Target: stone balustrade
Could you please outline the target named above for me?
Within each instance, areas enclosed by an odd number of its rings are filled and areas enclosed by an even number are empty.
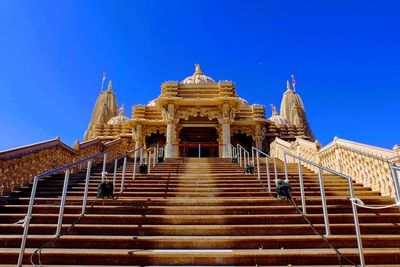
[[[128,150],[129,140],[119,139],[104,143],[97,139],[92,140],[82,143],[77,142],[72,148],[62,142],[59,137],[54,139],[26,146],[0,152],[0,196],[4,195],[20,187],[32,182],[34,177],[39,174],[48,171],[101,152],[106,151],[108,152],[107,162],[111,162],[117,157],[123,154]],[[86,162],[72,168],[70,172],[76,172],[87,166]],[[93,160],[94,163],[102,162],[103,158],[100,157]]]
[[[395,196],[395,191],[389,165],[391,164],[400,163],[400,151],[397,146],[392,150],[371,146],[334,137],[336,138],[330,143],[322,148],[318,141],[312,142],[297,137],[295,141],[290,143],[277,138],[271,144],[271,155],[282,160],[284,152],[288,152],[319,164],[349,176],[355,181],[369,187],[374,191],[379,192],[384,196]],[[317,172],[317,168],[307,163],[303,163],[303,166]],[[297,161],[291,157],[287,157],[287,163],[294,163]]]

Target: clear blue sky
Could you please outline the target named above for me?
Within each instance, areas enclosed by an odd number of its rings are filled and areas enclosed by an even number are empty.
[[[125,103],[130,116],[130,107],[135,104],[144,104],[159,95],[161,83],[167,80],[180,80],[193,73],[193,63],[201,63],[203,72],[217,80],[233,80],[236,84],[238,93],[250,102],[267,105],[267,116],[271,115],[269,103],[280,105],[281,97],[291,73],[295,73],[298,91],[304,101],[309,121],[317,139],[323,144],[330,142],[334,136],[389,148],[400,141],[400,90],[400,26],[400,1],[155,1],[30,1],[4,0],[0,3],[0,88],[1,92],[0,119],[0,150],[61,136],[63,141],[70,145],[77,139],[81,139],[89,123],[94,103],[99,93],[102,71],[112,80],[119,104]]]

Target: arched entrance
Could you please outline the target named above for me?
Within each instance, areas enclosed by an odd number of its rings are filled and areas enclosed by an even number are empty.
[[[199,151],[201,157],[218,157],[219,150],[217,138],[218,138],[218,133],[216,128],[212,127],[202,126],[203,127],[195,126],[182,127],[180,134],[180,138],[181,140],[179,150],[179,155],[182,157],[199,157]]]
[[[149,147],[153,145],[159,145],[160,147],[165,146],[166,142],[166,138],[164,134],[165,133],[161,133],[158,131],[155,133],[151,133],[151,135],[145,137],[145,141],[146,147]]]
[[[247,135],[244,133],[240,132],[238,133],[234,133],[231,137],[231,144],[235,146],[237,146],[237,144],[239,144],[248,151],[250,152],[253,146],[254,146],[254,142],[252,136]]]

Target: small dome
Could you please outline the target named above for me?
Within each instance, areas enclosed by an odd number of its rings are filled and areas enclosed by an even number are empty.
[[[150,102],[146,105],[150,107],[155,107],[156,105],[156,101],[155,103],[156,99],[154,99],[150,101],[148,101]]]
[[[122,105],[119,111],[119,114],[116,116],[110,119],[107,124],[110,125],[124,125],[129,122],[130,119],[125,115],[124,106],[125,105]]]
[[[240,101],[240,107],[244,107],[242,108],[249,107],[250,106],[248,102],[244,99],[239,97]]]
[[[203,74],[201,70],[200,71],[200,66],[199,64],[195,64],[195,70],[194,74],[186,78],[182,81],[181,80],[181,84],[212,84],[216,82],[211,78]]]
[[[278,113],[275,106],[273,105],[271,105],[272,110],[272,114],[273,114],[268,120],[272,121],[276,126],[281,126],[290,124],[289,123],[289,121],[278,114]]]

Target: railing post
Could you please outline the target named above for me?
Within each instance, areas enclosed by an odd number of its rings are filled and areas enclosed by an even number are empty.
[[[134,159],[133,174],[132,180],[134,181],[136,176],[136,170],[137,160],[138,152],[139,151],[135,150]]]
[[[253,163],[255,162],[254,159],[254,147],[252,147],[251,151],[251,155]]]
[[[60,206],[58,221],[56,232],[55,236],[59,237],[61,232],[63,217],[67,191],[68,187],[69,178],[70,172],[68,168],[65,173],[64,183],[63,188],[62,196]]]
[[[266,158],[266,164],[267,180],[267,184],[268,192],[271,192],[271,184],[270,177],[269,162],[267,155],[265,158]]]
[[[285,152],[284,155],[284,164],[285,180],[286,182],[290,182],[289,181],[287,166],[287,156]]]
[[[88,196],[89,182],[91,171],[92,160],[89,160],[88,162],[86,176],[84,192],[84,196],[83,199],[81,215],[86,213],[87,199]]]
[[[305,215],[306,214],[306,210],[305,193],[303,179],[302,171],[302,167],[300,159],[298,159],[298,171],[299,177],[300,189],[301,197],[302,207],[302,211]]]
[[[155,167],[156,161],[157,150],[155,146],[154,148],[153,163],[153,169]]]
[[[139,164],[142,165],[143,161],[143,147],[141,147],[140,150],[140,159]]]
[[[148,167],[148,174],[150,174],[151,170],[151,165],[150,161],[151,155],[151,150],[150,150],[148,151],[147,151],[146,155],[147,159],[146,160]]]
[[[257,150],[256,155],[257,167],[258,177],[258,181],[259,181],[261,180],[260,169],[259,157],[259,153]],[[252,151],[254,151],[253,149]]]
[[[118,163],[118,159],[115,159],[114,171],[113,176],[113,186],[115,190],[116,179],[117,167]]]
[[[201,158],[201,145],[199,142],[198,147],[198,158]]]
[[[106,172],[107,157],[107,153],[105,153],[103,157],[103,165],[102,172]],[[103,179],[102,182],[104,182]]]
[[[274,166],[275,181],[275,186],[277,186],[278,181],[277,168],[276,164],[276,160],[277,159],[273,158]]]
[[[127,162],[127,156],[124,157],[123,166],[122,175],[121,179],[121,183],[120,192],[123,192],[124,185],[125,175],[126,168]]]
[[[359,252],[360,263],[360,267],[364,267],[365,265],[365,260],[363,252],[363,247],[362,243],[361,234],[358,217],[357,207],[354,202],[355,195],[353,186],[352,181],[350,177],[348,177],[349,189],[350,196],[352,207],[354,223],[358,248]]]
[[[239,166],[242,167],[242,153],[241,148],[238,143],[237,148],[239,156],[238,158],[239,160]]]
[[[396,203],[400,204],[400,183],[398,175],[398,170],[393,167],[390,167],[392,174],[393,182],[395,190],[396,198]]]
[[[21,267],[24,255],[28,233],[31,217],[32,219],[32,211],[34,203],[35,193],[36,195],[37,185],[39,180],[39,176],[35,176],[34,178],[28,209],[26,217],[23,225],[24,229],[22,238],[21,243],[20,251],[18,260],[17,267]]]
[[[330,234],[330,230],[328,214],[326,202],[326,200],[324,188],[323,175],[322,170],[320,167],[318,170],[318,176],[320,187],[320,191],[322,204],[323,212],[325,227],[326,236],[329,236]]]

